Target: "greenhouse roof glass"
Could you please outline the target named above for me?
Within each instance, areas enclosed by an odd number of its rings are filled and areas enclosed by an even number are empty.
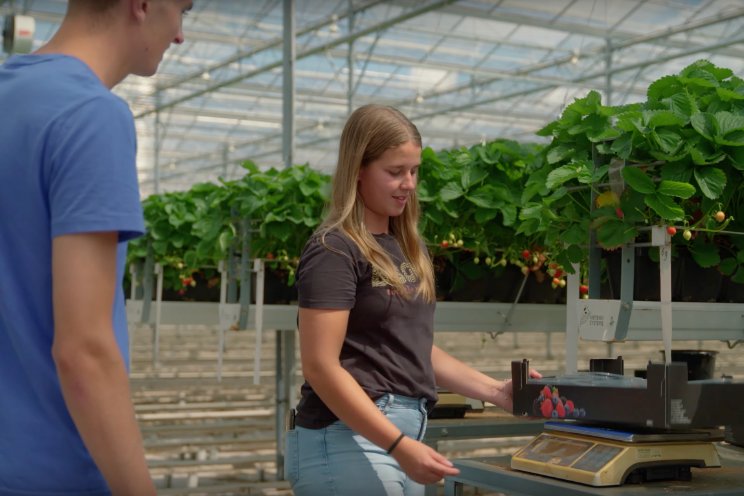
[[[500,138],[539,142],[536,131],[558,116],[568,103],[594,89],[602,93],[604,103],[619,104],[643,100],[648,84],[664,75],[674,73],[701,57],[744,76],[744,4],[739,0],[553,0],[539,3],[531,0],[298,0],[195,0],[194,10],[183,20],[186,42],[167,51],[157,77],[129,77],[114,90],[129,102],[136,119],[139,138],[138,170],[143,194],[189,188],[193,183],[242,176],[241,162],[249,159],[261,167],[283,167],[285,163],[307,163],[318,169],[330,172],[335,164],[339,131],[351,108],[372,102],[396,105],[417,124],[427,145],[439,150]],[[34,49],[54,34],[66,8],[65,0],[0,0],[0,17],[21,13],[36,19]],[[295,55],[292,92],[283,87],[285,28],[283,12],[290,6],[294,11]],[[284,102],[291,102],[294,113],[292,132],[284,132]]]

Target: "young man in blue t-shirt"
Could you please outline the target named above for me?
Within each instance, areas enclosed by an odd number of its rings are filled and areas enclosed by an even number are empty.
[[[152,76],[170,43],[182,43],[181,17],[191,6],[191,0],[69,0],[67,13],[55,36],[35,53],[11,57],[0,68],[0,262],[0,495],[155,495],[131,401],[127,373],[128,342],[122,287],[127,240],[144,232],[135,162],[136,142],[133,118],[127,104],[109,90],[130,74]]]

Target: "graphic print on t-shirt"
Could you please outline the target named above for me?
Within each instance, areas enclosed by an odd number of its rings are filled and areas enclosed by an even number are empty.
[[[413,266],[408,262],[402,262],[397,269],[398,279],[402,284],[412,284],[417,283],[418,279]],[[377,268],[373,267],[372,272],[372,277],[371,281],[372,287],[384,287],[388,285],[382,277]]]

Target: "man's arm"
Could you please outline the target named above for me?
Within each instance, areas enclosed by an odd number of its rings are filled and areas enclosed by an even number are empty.
[[[112,309],[115,295],[117,232],[67,235],[53,239],[52,269],[54,317],[54,342],[52,351],[66,404],[85,444],[109,485],[114,495],[155,495],[155,490],[146,465],[141,437],[132,405],[126,368],[115,338],[112,323]]]

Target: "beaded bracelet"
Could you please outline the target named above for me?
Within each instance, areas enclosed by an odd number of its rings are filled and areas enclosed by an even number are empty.
[[[387,454],[391,454],[400,442],[405,436],[405,434],[401,433],[387,450]]]

